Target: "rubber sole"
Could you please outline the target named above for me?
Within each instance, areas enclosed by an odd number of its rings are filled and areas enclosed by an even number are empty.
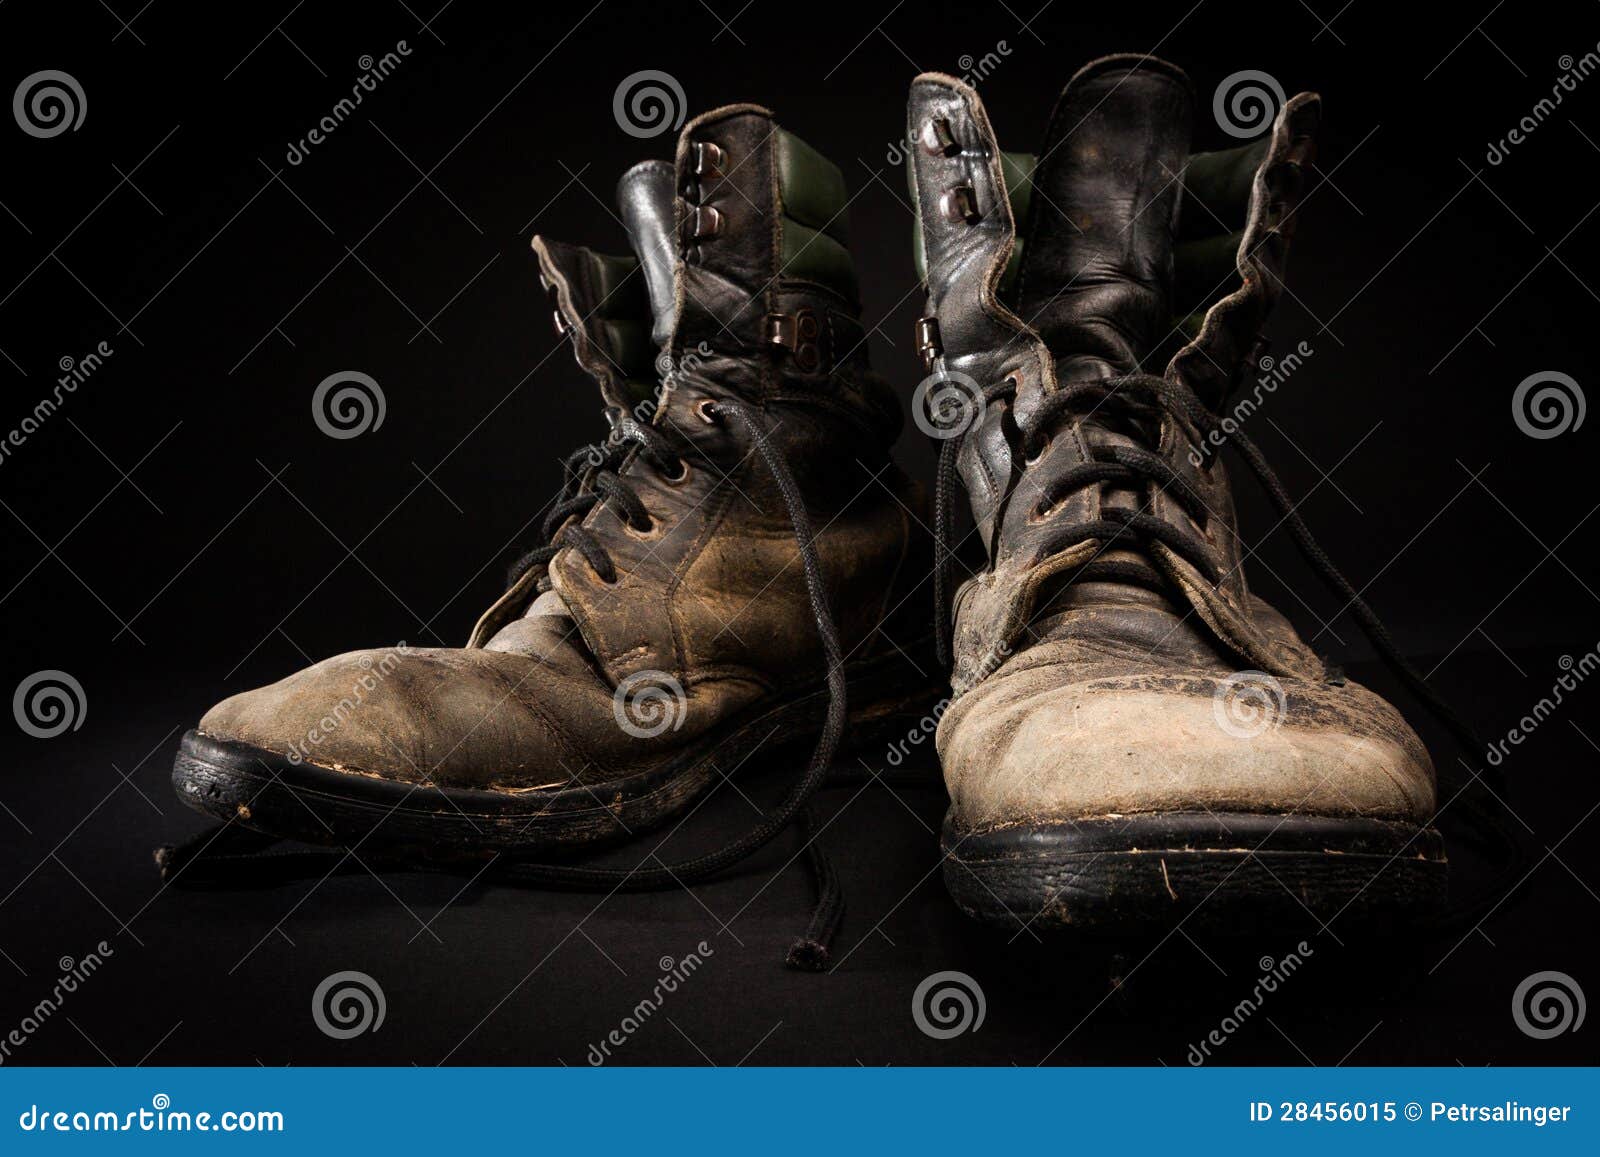
[[[941,837],[944,883],[959,907],[973,918],[1000,928],[1138,930],[1190,919],[1198,925],[1249,931],[1260,927],[1319,926],[1337,917],[1342,921],[1403,921],[1439,910],[1445,899],[1447,868],[1442,839],[1436,830],[1380,820],[1286,815],[1201,812],[1129,816],[963,832],[947,824]]]
[[[559,788],[518,791],[474,790],[405,783],[298,762],[252,745],[191,730],[184,735],[173,769],[173,786],[184,803],[203,814],[277,837],[324,845],[361,845],[370,851],[434,860],[474,859],[506,852],[554,856],[624,841],[681,814],[726,773],[741,767],[758,748],[769,754],[793,744],[814,743],[824,722],[828,700],[826,689],[748,711],[645,774],[614,781]],[[848,700],[850,709],[841,752],[886,743],[929,711],[939,695],[933,687],[908,690],[903,657],[851,664]]]

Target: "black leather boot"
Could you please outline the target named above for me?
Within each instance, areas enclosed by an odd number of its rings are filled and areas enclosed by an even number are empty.
[[[1263,324],[1276,299],[1321,109],[1314,94],[1289,99],[1263,141],[1226,152],[1189,156],[1194,95],[1182,71],[1159,60],[1124,55],[1090,63],[1064,89],[1037,157],[1002,153],[976,91],[951,77],[927,73],[912,85],[908,125],[929,303],[918,333],[938,394],[963,402],[943,448],[938,506],[947,529],[956,473],[965,487],[988,562],[953,595],[953,702],[936,735],[952,803],[943,832],[946,886],[966,913],[997,924],[1126,926],[1169,921],[1192,911],[1216,921],[1415,913],[1442,899],[1447,869],[1435,816],[1435,773],[1426,749],[1395,708],[1321,660],[1282,615],[1250,592],[1221,445],[1231,443],[1267,487],[1296,540],[1411,685],[1427,693],[1361,600],[1314,544],[1288,497],[1225,406],[1257,374]]]

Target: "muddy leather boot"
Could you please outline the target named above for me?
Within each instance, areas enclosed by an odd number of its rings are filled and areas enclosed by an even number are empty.
[[[1401,663],[1381,626],[1316,546],[1240,423],[1221,421],[1231,398],[1254,389],[1263,323],[1276,298],[1321,104],[1311,93],[1287,101],[1266,139],[1228,152],[1189,156],[1194,95],[1183,72],[1158,60],[1127,56],[1092,62],[1065,87],[1038,155],[1002,154],[976,91],[951,77],[928,73],[913,83],[909,109],[912,178],[929,299],[918,341],[951,422],[941,456],[939,512],[946,528],[956,473],[964,484],[988,561],[953,596],[953,701],[936,738],[952,803],[942,835],[945,884],[967,914],[1000,925],[1132,927],[1173,922],[1190,912],[1223,923],[1410,912],[1439,902],[1447,873],[1435,816],[1435,772],[1423,744],[1392,705],[1324,664],[1283,616],[1249,591],[1221,445],[1231,444],[1263,482],[1310,561],[1356,613],[1384,656]]]
[[[893,616],[931,564],[922,497],[887,457],[902,420],[896,398],[869,367],[846,231],[842,172],[755,106],[740,104],[698,116],[682,132],[673,162],[645,162],[623,175],[618,197],[634,255],[612,256],[538,237],[532,243],[558,327],[599,389],[611,427],[607,439],[568,458],[565,490],[546,504],[545,541],[516,564],[510,584],[460,649],[391,648],[343,654],[216,705],[184,739],[173,776],[178,795],[195,809],[269,835],[428,859],[545,857],[633,836],[687,810],[698,796],[747,763],[761,767],[793,739],[816,744],[812,765],[780,806],[732,846],[682,865],[636,870],[615,886],[644,887],[694,882],[750,853],[797,816],[842,737],[873,744],[920,716],[932,699],[933,662],[911,663],[929,629],[919,608],[902,631]],[[604,870],[552,866],[550,882],[612,886]]]

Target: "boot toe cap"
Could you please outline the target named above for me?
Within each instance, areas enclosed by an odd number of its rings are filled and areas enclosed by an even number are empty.
[[[463,787],[519,786],[526,777],[547,778],[566,752],[562,737],[528,706],[529,684],[540,686],[540,672],[528,670],[526,660],[487,652],[399,648],[351,652],[334,656],[269,685],[232,696],[213,707],[200,721],[199,731],[214,738],[245,743],[298,762],[401,782]]]
[[[1146,675],[1073,681],[1059,667],[1044,665],[991,677],[957,702],[940,723],[938,739],[956,824],[966,830],[1124,814],[1197,811],[1352,816],[1426,822],[1434,810],[1434,775],[1425,748],[1391,705],[1353,682],[1340,687],[1252,673],[1225,676],[1197,673]]]

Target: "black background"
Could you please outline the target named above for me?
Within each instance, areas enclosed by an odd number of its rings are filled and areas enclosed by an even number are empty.
[[[995,54],[980,89],[1007,148],[1034,148],[1060,84],[1084,61],[1108,51],[1153,51],[1188,68],[1201,99],[1198,147],[1230,146],[1209,112],[1220,81],[1247,68],[1326,98],[1326,136],[1272,335],[1278,352],[1306,339],[1315,353],[1250,421],[1322,541],[1419,662],[1491,737],[1503,735],[1600,636],[1593,421],[1550,440],[1527,437],[1512,420],[1512,391],[1533,372],[1556,370],[1595,388],[1600,78],[1584,81],[1497,166],[1484,157],[1600,38],[1591,5],[1416,7],[1365,3],[1118,5],[999,3],[656,5],[309,4],[15,3],[0,9],[0,89],[44,68],[70,72],[88,97],[82,127],[47,140],[0,122],[0,428],[16,429],[71,359],[108,342],[113,356],[0,465],[4,694],[40,668],[67,670],[86,690],[82,727],[50,741],[0,727],[0,1035],[51,990],[57,963],[107,940],[116,954],[8,1063],[580,1063],[653,985],[659,960],[711,944],[708,966],[618,1053],[620,1063],[1185,1063],[1185,1052],[1251,991],[1260,955],[1282,958],[1294,941],[1230,947],[1181,932],[1157,946],[1000,945],[956,914],[936,878],[937,790],[830,792],[828,837],[851,892],[842,966],[830,976],[795,975],[777,963],[804,916],[805,884],[782,840],[736,876],[685,895],[598,897],[505,891],[440,878],[363,875],[237,894],[160,891],[149,851],[204,826],[175,802],[165,781],[178,735],[213,701],[331,653],[392,642],[459,645],[558,486],[558,457],[603,432],[595,393],[552,331],[527,242],[533,232],[620,250],[612,186],[628,163],[670,154],[670,134],[642,142],[620,131],[610,102],[625,75],[660,68],[682,83],[690,114],[739,99],[761,102],[844,168],[875,364],[908,396],[919,375],[907,339],[919,310],[903,172],[891,159],[912,76]],[[1539,865],[1505,906],[1465,937],[1362,946],[1319,934],[1304,974],[1216,1054],[1221,1063],[1541,1063],[1593,1059],[1593,1029],[1540,1042],[1516,1031],[1509,1004],[1518,981],[1549,968],[1596,989],[1595,688],[1584,686],[1507,761],[1512,807],[1533,834]],[[318,980],[342,968],[370,972],[388,996],[383,1030],[342,1043],[318,1033],[307,1008]],[[969,972],[987,994],[984,1027],[946,1042],[923,1035],[909,1013],[916,983],[943,968]],[[1312,636],[1336,610],[1279,532],[1264,543],[1250,580]],[[382,428],[339,442],[312,423],[312,389],[341,369],[371,374],[387,398]],[[717,843],[781,790],[800,754],[754,769],[746,798],[724,792],[678,844]],[[411,55],[301,164],[285,156],[378,57],[406,40]],[[1353,622],[1339,617],[1315,644],[1392,694]],[[1239,498],[1247,537],[1277,521],[1246,485]],[[932,447],[912,430],[896,454],[927,478]],[[1422,718],[1440,763],[1458,756]]]

